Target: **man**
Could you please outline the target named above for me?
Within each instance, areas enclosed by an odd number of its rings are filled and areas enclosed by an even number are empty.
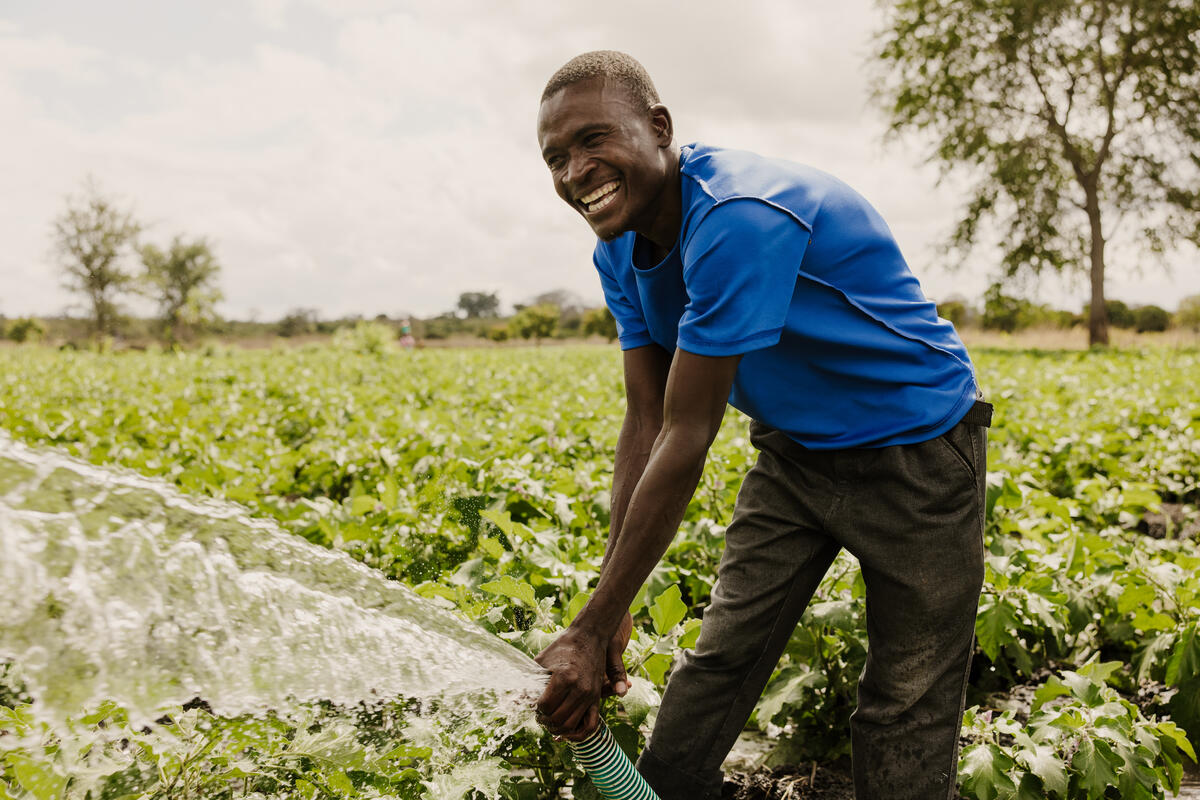
[[[628,607],[677,531],[729,402],[750,416],[752,441],[760,453],[739,494],[716,583],[695,652],[685,652],[673,672],[639,769],[663,800],[720,798],[723,761],[750,713],[814,590],[842,546],[859,558],[865,582],[869,651],[851,727],[855,781],[858,800],[949,797],[954,792],[959,728],[983,569],[982,542],[985,442],[991,407],[981,404],[968,354],[949,323],[938,319],[877,211],[845,184],[810,167],[697,144],[677,146],[670,117],[642,66],[625,54],[602,50],[577,56],[550,78],[537,114],[539,143],[558,195],[582,216],[598,237],[594,260],[624,351],[627,410],[615,453],[610,537],[597,588],[570,627],[537,658],[552,674],[538,710],[552,732],[577,739],[597,725],[599,697],[627,688],[621,656],[629,635]]]

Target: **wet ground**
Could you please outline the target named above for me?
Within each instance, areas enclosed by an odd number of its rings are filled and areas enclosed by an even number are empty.
[[[808,763],[770,768],[759,766],[771,748],[770,740],[760,734],[745,733],[724,765],[727,773],[723,800],[854,800],[853,784],[847,764],[818,764]],[[1190,764],[1185,773],[1181,790],[1177,795],[1167,795],[1172,800],[1200,800],[1200,768]]]
[[[802,765],[798,767],[782,767],[771,770],[761,770],[747,774],[734,772],[727,775],[724,793],[725,800],[854,800],[853,784],[850,775],[833,767]],[[1191,771],[1186,774],[1179,794],[1167,796],[1173,800],[1200,800],[1200,771]]]
[[[772,770],[761,770],[751,773],[729,773],[724,789],[724,797],[728,800],[846,800],[854,800],[853,782],[849,774],[835,767],[808,764],[795,767],[779,767]]]

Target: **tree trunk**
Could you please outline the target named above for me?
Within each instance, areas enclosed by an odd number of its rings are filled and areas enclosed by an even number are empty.
[[[1098,193],[1094,187],[1086,187],[1086,208],[1090,225],[1091,237],[1090,260],[1090,276],[1091,298],[1089,322],[1089,346],[1105,346],[1109,344],[1109,322],[1106,305],[1104,287],[1104,247],[1105,243],[1102,230]]]

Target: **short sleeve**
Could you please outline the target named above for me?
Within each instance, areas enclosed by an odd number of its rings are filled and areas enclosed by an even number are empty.
[[[600,278],[606,304],[615,319],[621,350],[627,350],[651,344],[653,340],[648,331],[648,327],[642,313],[628,298],[612,272],[599,246],[594,253],[593,260]]]
[[[810,235],[806,227],[785,211],[757,199],[739,198],[717,205],[702,219],[683,247],[683,278],[689,300],[679,325],[678,346],[688,352],[712,356],[737,355],[778,343],[793,297],[801,263]]]

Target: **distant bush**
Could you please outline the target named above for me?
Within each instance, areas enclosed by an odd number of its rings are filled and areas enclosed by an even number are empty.
[[[371,321],[360,321],[352,327],[341,327],[333,334],[333,342],[336,347],[367,355],[380,355],[388,351],[396,338],[395,330],[387,324]]]
[[[1032,320],[1032,305],[1029,301],[1004,294],[999,284],[992,284],[984,294],[984,304],[981,322],[983,329],[996,330],[1009,333],[1028,327]]]
[[[966,322],[968,315],[968,309],[966,303],[961,300],[951,300],[937,304],[937,312],[938,316],[951,322],[956,329],[961,329]]]
[[[487,330],[486,337],[490,340],[496,342],[503,342],[509,340],[509,331],[506,325],[501,324],[493,326]]]
[[[1159,332],[1164,331],[1169,327],[1171,320],[1170,314],[1164,309],[1155,305],[1140,306],[1133,311],[1135,325],[1137,332]]]
[[[601,335],[611,342],[617,338],[618,334],[615,320],[606,305],[584,311],[582,319],[582,326],[584,335]]]
[[[1174,317],[1174,324],[1179,327],[1189,328],[1194,331],[1200,331],[1200,295],[1192,295],[1182,299],[1179,304],[1178,309]]]
[[[38,319],[31,317],[15,319],[3,333],[5,337],[15,342],[22,343],[29,341],[39,341],[45,334],[45,328]]]
[[[513,334],[525,339],[533,338],[537,344],[541,339],[553,336],[558,326],[560,311],[558,307],[548,304],[540,304],[521,308],[510,321],[509,325]]]
[[[298,308],[290,311],[276,324],[276,334],[283,337],[289,337],[313,333],[317,331],[317,313],[315,309]]]

